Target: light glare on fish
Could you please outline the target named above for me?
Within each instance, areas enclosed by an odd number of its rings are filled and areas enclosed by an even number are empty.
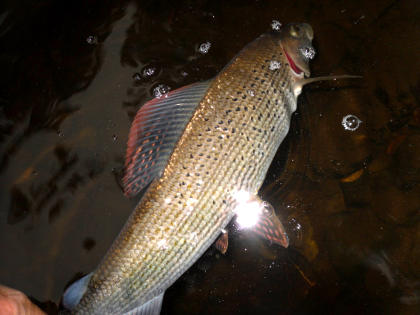
[[[262,205],[257,201],[252,199],[252,195],[248,192],[241,190],[234,195],[237,202],[237,205],[234,210],[236,214],[236,221],[240,228],[249,228],[253,226],[257,223],[262,212]]]

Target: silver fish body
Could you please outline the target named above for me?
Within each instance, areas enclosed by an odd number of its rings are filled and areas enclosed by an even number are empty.
[[[72,311],[78,314],[119,314],[131,311],[159,296],[195,262],[217,238],[221,231],[233,217],[238,202],[234,195],[244,191],[252,195],[257,195],[276,152],[288,132],[292,113],[296,110],[297,98],[300,89],[296,82],[303,78],[303,73],[298,73],[290,65],[293,55],[283,44],[285,38],[295,37],[290,29],[297,26],[301,31],[295,42],[310,43],[312,30],[308,24],[296,24],[286,27],[279,33],[264,34],[248,45],[211,81],[177,142],[161,175],[154,179],[105,257],[91,277],[86,290],[80,302]]]

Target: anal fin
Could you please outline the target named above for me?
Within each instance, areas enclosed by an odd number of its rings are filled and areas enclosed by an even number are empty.
[[[156,296],[150,300],[128,312],[127,312],[122,315],[159,315],[161,310],[164,293],[164,292],[157,296]]]

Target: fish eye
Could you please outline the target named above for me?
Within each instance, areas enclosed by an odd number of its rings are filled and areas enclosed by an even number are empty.
[[[292,25],[290,29],[290,35],[296,38],[300,37],[301,29],[300,27],[296,25]]]

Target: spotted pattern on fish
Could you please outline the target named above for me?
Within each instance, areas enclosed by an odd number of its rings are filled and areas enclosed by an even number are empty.
[[[109,251],[93,274],[85,294],[73,312],[83,314],[97,314],[124,313],[162,293],[194,263],[217,238],[221,231],[233,217],[236,204],[233,194],[240,189],[257,195],[273,157],[288,131],[291,117],[296,108],[296,96],[293,90],[294,75],[284,54],[279,33],[272,33],[261,36],[242,50],[213,80],[185,128],[171,155],[161,175],[154,179]],[[280,68],[269,69],[272,60],[279,61]]]

